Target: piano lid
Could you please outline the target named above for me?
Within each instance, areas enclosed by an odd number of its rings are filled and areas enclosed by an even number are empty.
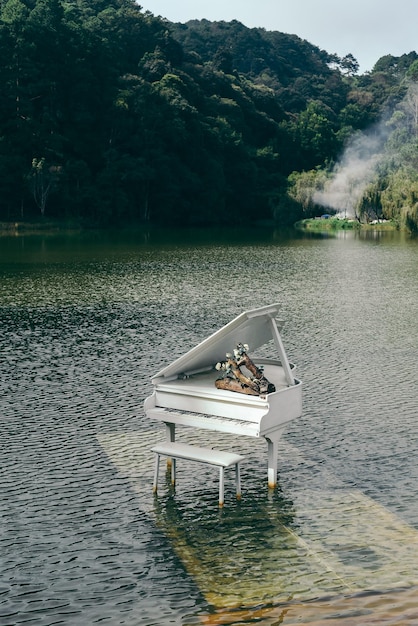
[[[153,383],[169,378],[175,378],[183,374],[190,374],[207,369],[224,360],[227,352],[232,353],[238,343],[248,344],[250,353],[270,341],[274,340],[283,367],[290,385],[294,384],[294,379],[281,340],[275,319],[279,309],[278,305],[270,305],[244,312],[196,346],[157,373],[153,378]]]

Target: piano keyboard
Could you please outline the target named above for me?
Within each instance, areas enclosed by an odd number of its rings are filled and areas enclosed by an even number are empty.
[[[158,407],[147,410],[147,416],[154,419],[165,422],[205,429],[236,434],[246,435],[256,437],[260,437],[260,427],[259,423],[234,418],[220,417],[208,414],[194,412],[178,409]]]

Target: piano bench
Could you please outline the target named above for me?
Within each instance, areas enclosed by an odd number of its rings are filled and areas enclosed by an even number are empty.
[[[184,459],[208,464],[220,467],[219,490],[219,506],[223,507],[224,501],[224,471],[226,467],[235,466],[236,495],[239,500],[241,496],[240,463],[245,457],[234,453],[213,449],[198,447],[187,444],[176,442],[165,442],[153,447],[152,450],[156,456],[153,489],[156,493],[157,488],[159,469],[160,456],[165,456],[172,459],[171,470],[171,479],[173,486],[175,483],[175,463],[176,459]]]

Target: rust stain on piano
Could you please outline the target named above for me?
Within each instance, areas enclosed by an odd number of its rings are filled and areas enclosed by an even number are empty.
[[[278,305],[274,304],[244,312],[196,346],[157,373],[152,380],[154,387],[153,394],[145,400],[144,408],[148,417],[165,423],[167,440],[174,441],[177,425],[266,439],[268,454],[268,486],[273,489],[277,484],[278,443],[288,423],[302,414],[302,382],[294,376],[295,366],[288,361],[280,333],[282,322],[277,322],[276,317],[279,311]],[[262,396],[250,396],[216,388],[215,383],[218,373],[215,368],[216,364],[224,359],[227,352],[231,352],[236,345],[244,342],[249,345],[251,353],[272,342],[278,358],[254,358],[257,365],[263,367],[266,378],[274,384],[276,391]]]

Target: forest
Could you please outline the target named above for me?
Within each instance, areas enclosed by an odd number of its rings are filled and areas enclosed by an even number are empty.
[[[301,219],[338,209],[324,199],[346,148],[358,137],[375,135],[378,127],[386,129],[368,179],[355,186],[353,213],[358,220],[389,219],[414,231],[418,226],[418,53],[380,57],[371,71],[359,76],[359,66],[352,53],[342,58],[294,35],[246,27],[238,21],[226,22],[192,21],[181,25],[153,15],[131,0],[2,0],[0,10],[0,222],[54,219],[90,226],[124,226],[137,223],[184,226],[243,225],[259,222],[288,226]]]

